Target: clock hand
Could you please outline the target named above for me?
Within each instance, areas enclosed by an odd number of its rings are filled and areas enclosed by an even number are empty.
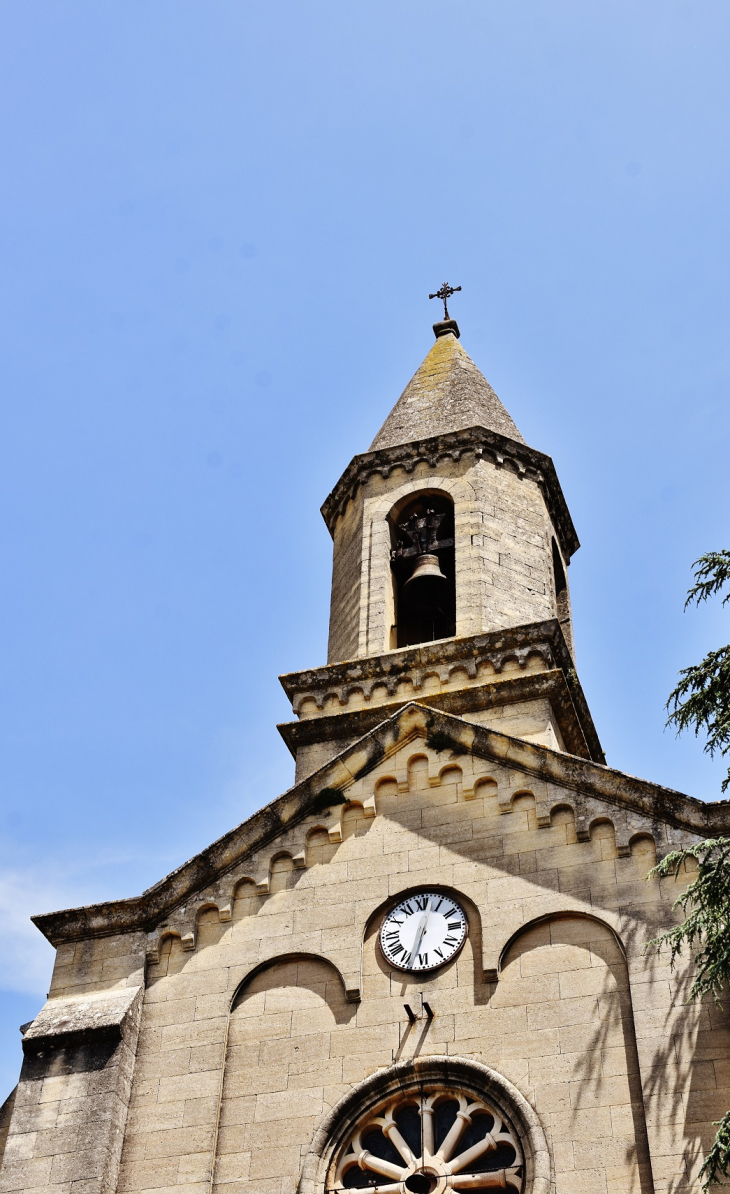
[[[426,932],[431,909],[431,902],[429,897],[426,909],[421,917],[414,945],[410,955],[409,962],[412,962],[413,958],[416,957],[420,949],[421,944]]]
[[[423,914],[420,919],[419,925],[409,960],[411,962],[418,952],[425,932],[426,918],[427,920],[426,914]]]

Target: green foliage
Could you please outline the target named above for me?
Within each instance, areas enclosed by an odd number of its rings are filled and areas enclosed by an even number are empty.
[[[694,999],[710,993],[717,1000],[730,981],[730,837],[706,840],[668,855],[651,871],[649,877],[675,877],[691,857],[698,865],[697,875],[673,906],[685,913],[683,922],[648,944],[655,949],[669,947],[672,966],[685,947],[693,953],[696,971],[689,994]],[[674,725],[678,734],[690,727],[697,736],[702,729],[707,735],[705,750],[712,756],[717,750],[722,756],[730,753],[730,645],[707,654],[700,664],[680,671],[680,682],[670,695],[666,708],[670,711],[667,724]],[[704,554],[693,564],[695,583],[688,593],[685,605],[699,604],[722,591],[730,581],[730,549]],[[730,1114],[729,1110],[721,1120],[714,1123],[719,1131],[699,1173],[705,1191],[730,1175]],[[730,768],[722,786],[724,792],[730,785]],[[723,598],[723,606],[730,600],[729,591]]]
[[[669,854],[650,871],[649,877],[676,877],[690,858],[698,863],[697,875],[673,905],[685,914],[684,921],[649,943],[657,949],[669,947],[672,967],[685,946],[694,953],[696,972],[690,992],[690,998],[698,998],[710,993],[717,999],[730,980],[730,837],[706,840]]]
[[[702,729],[708,734],[704,750],[713,756],[717,750],[723,756],[730,752],[730,645],[708,653],[699,665],[682,669],[680,682],[670,695],[667,705],[671,710],[667,723],[675,726],[678,733],[693,727],[696,736]],[[730,768],[722,784],[723,792],[730,786]]]
[[[711,1184],[718,1184],[721,1176],[730,1177],[730,1111],[728,1111],[721,1121],[714,1121],[713,1126],[718,1126],[718,1132],[711,1148],[699,1173],[700,1178],[704,1177],[703,1189],[707,1190]]]
[[[730,582],[730,550],[724,549],[719,552],[710,552],[700,557],[693,565],[695,572],[695,585],[689,590],[685,603],[685,609],[693,602],[698,604],[719,592],[725,584]],[[723,605],[730,601],[730,591],[723,598]]]
[[[666,707],[670,712],[666,725],[673,725],[678,733],[691,728],[697,736],[702,730],[707,736],[704,750],[712,756],[717,752],[724,756],[730,753],[730,645],[708,653],[700,664],[681,670],[678,684],[671,693]],[[688,593],[685,607],[693,602],[697,604],[720,592],[726,584],[730,584],[730,550],[704,554],[694,564],[695,583]],[[722,785],[723,792],[730,788],[730,767]],[[723,605],[730,601],[730,591],[723,597]]]
[[[686,915],[683,922],[650,942],[648,947],[659,950],[668,946],[672,967],[685,946],[694,953],[696,971],[690,992],[690,998],[698,998],[710,993],[717,1000],[730,981],[730,837],[706,840],[669,854],[650,872],[648,877],[676,877],[691,857],[698,863],[697,875],[673,905]],[[714,1122],[718,1132],[699,1174],[704,1180],[702,1189],[706,1191],[723,1176],[730,1176],[730,1110],[722,1120]]]

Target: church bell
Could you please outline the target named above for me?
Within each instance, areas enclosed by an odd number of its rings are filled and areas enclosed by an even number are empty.
[[[441,571],[437,554],[423,553],[417,557],[413,573],[403,587],[403,598],[413,612],[427,614],[440,607],[441,603],[447,595],[448,587],[448,579]]]

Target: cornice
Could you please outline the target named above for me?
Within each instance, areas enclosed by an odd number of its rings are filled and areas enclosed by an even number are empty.
[[[313,699],[320,710],[329,698],[336,697],[343,711],[302,719],[299,729],[296,723],[283,723],[278,729],[291,751],[298,744],[339,737],[352,740],[412,700],[458,714],[547,694],[546,682],[537,677],[556,670],[565,677],[560,685],[554,679],[549,686],[567,749],[579,755],[604,763],[605,757],[558,619],[549,619],[477,635],[455,638],[292,673],[278,677],[297,715],[306,699]],[[487,678],[443,692],[420,691],[425,678],[435,672],[448,684],[451,674],[465,671],[470,681],[476,681],[481,667],[487,663],[498,676],[510,661],[524,668],[535,655],[541,659],[544,672],[491,681]],[[351,696],[359,692],[367,702],[375,689],[384,687],[391,699],[356,709],[346,709]],[[398,688],[407,679],[412,691],[398,699]]]
[[[567,750],[580,757],[604,763],[605,759],[589,714],[587,724],[583,723],[576,709],[574,696],[561,669],[551,670],[506,678],[500,681],[445,692],[418,695],[417,704],[462,717],[485,709],[517,705],[523,702],[543,698],[549,700]],[[297,750],[303,746],[320,742],[341,740],[350,743],[361,737],[407,704],[414,703],[413,697],[376,706],[298,721],[277,724],[277,729],[295,759]]]
[[[730,832],[730,801],[707,803],[596,763],[559,752],[470,723],[443,712],[411,702],[315,772],[138,897],[31,917],[52,945],[151,928],[176,907],[182,904],[317,809],[317,798],[326,787],[345,789],[357,778],[365,776],[403,743],[419,733],[454,743],[460,753],[470,752],[573,792],[576,805],[590,796],[621,809],[637,811],[654,821],[704,837]]]
[[[387,684],[389,692],[394,692],[397,684],[404,676],[412,677],[435,666],[450,665],[466,667],[469,675],[475,675],[479,664],[488,660],[499,671],[506,660],[534,650],[547,648],[546,664],[570,670],[573,664],[559,621],[555,619],[546,619],[540,622],[528,623],[475,635],[451,638],[390,651],[375,655],[329,664],[280,675],[279,680],[289,700],[293,702],[298,694],[346,690],[350,685]]]
[[[421,461],[433,468],[443,459],[459,460],[466,453],[490,459],[498,467],[511,466],[518,475],[539,484],[567,562],[580,545],[552,460],[549,456],[489,429],[475,426],[466,429],[369,452],[354,457],[321,507],[322,514],[331,534],[338,519],[360,486],[375,474],[387,479],[395,469],[401,468],[410,474]]]

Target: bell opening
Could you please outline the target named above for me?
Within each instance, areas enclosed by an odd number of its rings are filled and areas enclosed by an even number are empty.
[[[393,646],[403,647],[455,636],[456,631],[454,532],[453,504],[448,496],[442,493],[426,492],[414,496],[405,506],[393,512],[389,520],[391,528],[391,562],[393,578],[395,619]]]

